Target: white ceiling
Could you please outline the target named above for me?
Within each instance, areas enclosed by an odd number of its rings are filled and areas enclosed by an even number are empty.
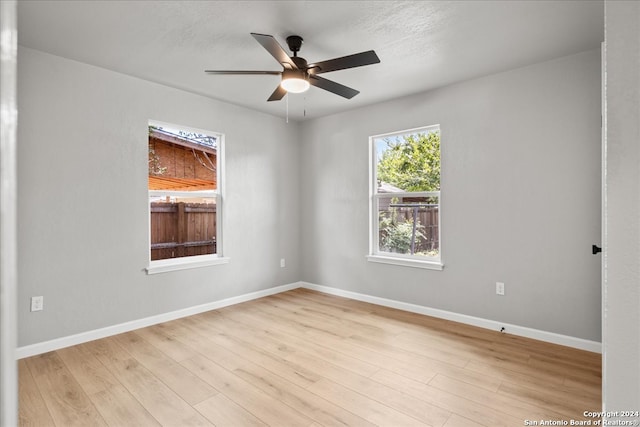
[[[206,1],[22,1],[18,2],[18,44],[279,116],[286,116],[288,99],[290,119],[314,118],[443,86],[452,83],[599,47],[603,37],[603,1]],[[304,94],[292,94],[277,102],[266,101],[279,82],[279,76],[227,76],[205,75],[204,69],[268,70],[281,71],[281,65],[250,36],[251,32],[274,35],[284,48],[286,35],[301,35],[305,41],[299,54],[311,63],[373,49],[381,59],[381,64],[323,74],[327,78],[359,90],[360,94],[349,100],[314,87]]]

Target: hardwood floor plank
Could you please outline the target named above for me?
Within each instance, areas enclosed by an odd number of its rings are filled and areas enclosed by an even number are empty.
[[[287,320],[276,321],[270,318],[264,319],[253,313],[234,311],[222,311],[224,315],[244,324],[258,328],[266,326],[271,330],[284,336],[293,337],[303,344],[315,342],[324,347],[352,359],[375,366],[379,369],[385,367],[399,373],[426,381],[430,380],[438,372],[427,364],[418,362],[408,364],[401,360],[381,354],[353,344],[333,335],[324,335],[313,340],[308,335],[305,330],[299,330]]]
[[[208,421],[140,363],[122,348],[117,343],[113,338],[108,338],[97,341],[82,344],[110,370],[136,399],[163,425],[198,426],[211,425]]]
[[[383,328],[364,322],[350,319],[340,313],[337,313],[330,310],[321,311],[300,303],[299,301],[293,301],[280,295],[273,295],[264,301],[271,302],[274,307],[279,309],[283,309],[293,314],[301,315],[306,319],[310,319],[315,321],[319,324],[329,327],[332,332],[344,331],[370,336],[376,337],[380,339],[388,339],[394,337],[398,332]]]
[[[564,375],[568,370],[583,377],[592,377],[597,380],[601,380],[601,368],[600,364],[584,363],[556,356],[552,357],[533,354],[529,361],[529,365],[537,370],[557,375]]]
[[[459,358],[458,363],[452,364],[440,360],[447,353],[442,351],[441,355],[433,359],[419,349],[426,345],[439,346],[445,346],[449,345],[438,341],[432,343],[416,342],[412,343],[406,342],[402,345],[398,345],[395,339],[393,345],[381,344],[371,340],[360,337],[350,337],[359,344],[376,351],[382,351],[387,355],[419,366],[424,367],[436,373],[444,374],[448,376],[486,389],[492,391],[497,391],[503,379],[490,376],[478,371],[472,371],[462,367],[459,365],[468,366],[470,358]],[[422,380],[427,383],[432,377]],[[524,359],[522,363],[527,363],[528,359]],[[416,357],[416,355],[423,356],[425,357]],[[443,358],[447,361],[447,356]]]
[[[196,376],[152,345],[144,340],[134,332],[124,333],[113,337],[123,348],[150,371],[154,375],[162,381],[173,391],[188,403],[194,405],[215,395],[219,392],[214,389]]]
[[[555,372],[551,370],[540,369],[530,364],[509,360],[500,360],[489,358],[479,361],[475,360],[470,362],[465,368],[467,369],[490,373],[499,378],[503,373],[508,376],[519,376],[524,380],[534,383],[545,384],[562,384],[564,375],[562,372]]]
[[[522,372],[510,370],[508,366],[500,366],[500,364],[492,363],[486,363],[471,361],[464,369],[491,377],[502,382],[502,381],[523,382],[529,383],[533,385],[548,386],[560,386],[563,382],[563,378],[559,376],[550,377],[546,375],[534,376],[531,371],[526,372]]]
[[[311,309],[317,311],[334,313],[345,318],[369,324],[374,323],[372,317],[370,316],[371,312],[367,307],[360,302],[330,295],[322,294],[304,289],[295,289],[295,290],[284,292],[275,296],[299,303],[306,309]],[[391,324],[387,322],[379,322],[374,325],[386,330],[397,333],[406,330],[399,326],[395,327]]]
[[[601,391],[600,387],[595,387],[591,385],[581,385],[567,384],[566,378],[562,384],[554,384],[550,388],[549,384],[542,384],[525,381],[504,380],[502,384],[513,384],[519,387],[523,387],[535,390],[543,394],[549,394],[550,390],[552,394],[558,396],[559,400],[569,399],[576,402],[580,406],[585,406],[590,408],[594,405],[599,406],[601,402]]]
[[[273,354],[286,359],[289,355],[299,352],[311,353],[333,364],[350,370],[361,375],[368,376],[380,369],[379,367],[361,360],[345,355],[332,349],[331,346],[317,344],[316,342],[278,332],[272,325],[263,323],[254,325],[250,327],[231,319],[223,317],[222,319],[216,319],[216,326],[223,328],[233,335],[240,337],[244,340],[253,342]]]
[[[495,343],[496,347],[499,346],[512,350],[519,349],[534,355],[557,357],[561,360],[570,361],[574,361],[578,364],[601,366],[601,354],[555,344],[514,335],[508,334],[499,334],[499,338]]]
[[[511,395],[496,393],[489,393],[485,390],[454,379],[449,378],[443,375],[438,375],[428,383],[431,387],[451,393],[475,402],[486,407],[500,411],[519,419],[521,424],[523,419],[566,419],[565,414],[560,413],[545,405],[537,405],[528,401],[524,401],[515,396]]]
[[[215,317],[215,322],[211,324],[219,331],[223,331],[246,342],[252,343],[261,349],[282,358],[297,351],[295,347],[291,343],[291,337],[290,336],[283,340],[277,339],[278,333],[273,330],[268,323],[262,323],[249,326],[245,324],[224,316]]]
[[[347,420],[346,425],[369,425],[366,421],[347,412],[336,406],[332,406],[333,414],[326,408],[332,404],[319,398],[292,383],[255,364],[250,363],[234,370],[238,375],[259,388],[267,392],[273,392],[273,389],[265,389],[265,383],[256,378],[268,378],[271,385],[278,384],[280,387],[276,397],[293,407],[305,408],[311,412],[306,412],[311,418],[321,420],[326,423],[330,421],[329,425],[345,425],[341,420]],[[226,329],[230,334],[239,335],[247,340],[256,336],[255,332],[250,334],[251,328],[242,325],[239,329],[236,324],[222,323],[233,328],[220,328],[219,318],[215,316],[214,321],[217,331]],[[204,319],[198,319],[194,325],[194,330],[198,329],[198,333],[202,333],[204,325],[197,325]],[[273,349],[281,344],[272,341],[269,347]],[[286,377],[287,375],[276,369],[277,373]],[[291,349],[284,354],[290,354],[296,351]],[[291,390],[297,391],[293,395]]]
[[[482,425],[478,423],[467,418],[462,417],[457,415],[458,414],[453,414],[450,418],[445,424],[444,427],[482,427]]]
[[[129,393],[106,367],[92,354],[85,347],[73,346],[56,351],[60,357],[81,386],[85,391],[102,416],[109,425],[124,426],[129,425],[134,426],[151,426],[159,424],[139,402]]]
[[[326,379],[324,379],[311,386],[308,390],[375,424],[383,426],[392,426],[396,425],[409,426],[423,426],[428,425],[378,402],[366,396],[341,385]]]
[[[88,395],[109,426],[129,427],[145,427],[160,426],[160,424],[135,398],[123,385],[114,385],[104,390]]]
[[[233,372],[258,388],[311,418],[322,425],[339,426],[374,426],[371,423],[312,393],[282,378],[259,366],[255,365],[244,367]]]
[[[428,352],[426,350],[416,351],[415,346],[411,351],[385,342],[379,341],[374,338],[367,337],[359,335],[352,335],[349,340],[360,346],[364,347],[372,351],[378,352],[393,358],[404,361],[411,360],[413,361],[418,360],[422,361],[424,365],[430,365],[436,362],[447,364],[458,367],[465,367],[470,361],[468,358],[454,355],[439,351],[435,348]]]
[[[442,427],[511,427],[523,425],[525,419],[578,420],[583,410],[598,410],[601,402],[601,356],[596,354],[326,294],[304,289],[299,289],[172,321],[19,361],[20,426],[108,425],[113,427],[214,425],[223,426],[382,426],[426,425]]]
[[[562,414],[564,419],[571,419],[582,420],[587,419],[582,415],[585,410],[596,411],[600,404],[599,400],[567,393],[555,388],[535,389],[512,383],[506,382],[500,386],[498,394],[514,397],[525,402],[538,406],[542,406],[558,413]]]
[[[339,337],[344,338],[351,335],[350,331],[334,326],[336,325],[320,323],[312,321],[302,313],[293,311],[289,311],[280,307],[264,302],[260,302],[253,305],[252,308],[256,309],[261,315],[275,320],[280,319],[288,320],[299,329],[304,331],[308,335],[312,337]]]
[[[181,347],[181,355],[189,352],[191,358],[203,355],[213,359],[220,365],[229,370],[232,370],[242,366],[248,362],[234,353],[202,337],[202,332],[196,327],[182,320],[171,323],[161,330],[159,340],[164,341],[163,336],[169,337]]]
[[[518,349],[512,349],[502,346],[497,346],[495,341],[483,340],[470,340],[462,339],[456,336],[447,335],[445,331],[434,331],[423,328],[419,330],[416,329],[403,333],[397,335],[393,343],[402,348],[422,350],[430,350],[435,347],[468,359],[482,361],[494,359],[497,360],[512,360],[521,363],[527,363],[531,356],[528,352]],[[498,338],[498,332],[495,337]]]
[[[450,412],[424,401],[415,398],[404,393],[401,389],[385,385],[336,366],[310,355],[297,355],[299,362],[309,366],[313,366],[322,377],[330,380],[335,383],[339,384],[414,418],[432,426],[442,426],[449,417]]]
[[[19,402],[19,424],[22,426],[36,427],[41,426],[53,426],[54,422],[51,416],[44,400],[27,366],[27,362],[23,359],[18,361]]]
[[[217,427],[262,427],[267,425],[261,421],[243,408],[228,398],[222,393],[220,393],[202,402],[195,405],[196,409]]]
[[[564,377],[563,384],[568,387],[574,389],[589,393],[599,398],[600,398],[602,391],[601,385],[602,383],[602,379],[594,376],[583,376],[579,374],[575,374],[572,372],[567,372]]]
[[[27,359],[26,363],[56,425],[61,426],[106,426],[106,423],[89,398],[59,357],[54,351]]]
[[[449,392],[437,389],[429,385],[411,378],[405,377],[387,370],[381,370],[370,378],[390,387],[395,387],[403,390],[403,392],[437,406],[487,427],[512,427],[522,425],[522,420],[518,418],[511,416],[505,412],[474,402],[474,401]]]
[[[173,326],[172,322],[167,322],[144,328],[135,331],[139,336],[151,343],[177,362],[193,357],[193,351],[184,345],[178,340],[170,334],[164,333],[166,329],[171,329]],[[179,319],[175,322],[178,322],[182,319]]]
[[[247,341],[243,341],[234,336],[224,333],[219,333],[215,328],[211,328],[204,322],[194,320],[197,326],[198,332],[204,340],[208,340],[236,354],[237,357],[265,367],[273,372],[278,372],[278,374],[298,385],[305,387],[321,379],[317,374],[301,365],[295,363],[263,350]]]
[[[216,310],[225,317],[250,327],[261,328],[268,324],[268,329],[276,331],[291,336],[313,341],[318,337],[330,339],[337,338],[331,334],[326,334],[321,332],[316,334],[303,325],[298,324],[285,318],[281,318],[277,316],[255,310],[252,307],[245,310],[231,310],[227,308]]]
[[[304,426],[308,426],[314,423],[311,419],[287,405],[268,395],[231,372],[218,365],[213,361],[203,356],[198,356],[181,362],[185,367],[223,393],[227,397],[265,423],[271,425]]]
[[[56,353],[63,361],[87,394],[93,394],[110,388],[121,384],[112,374],[93,354],[84,347],[80,346],[73,346],[58,350]]]

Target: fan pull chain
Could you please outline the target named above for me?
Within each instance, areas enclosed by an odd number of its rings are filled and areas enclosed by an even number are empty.
[[[287,96],[285,96],[286,106],[286,122],[288,125],[289,121],[289,105],[288,101],[289,97]]]

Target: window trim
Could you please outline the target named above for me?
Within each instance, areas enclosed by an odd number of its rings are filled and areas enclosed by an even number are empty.
[[[149,266],[145,268],[147,274],[149,275],[174,271],[210,266],[230,263],[230,258],[218,256],[217,254],[211,254],[209,255],[201,255],[179,258],[171,258],[160,260],[150,261]]]
[[[147,238],[148,266],[144,269],[148,275],[209,266],[225,264],[229,263],[231,259],[224,256],[225,242],[223,234],[225,214],[224,204],[225,186],[225,135],[217,132],[152,120],[148,120],[148,126],[166,127],[214,136],[218,137],[217,155],[216,190],[209,190],[189,192],[181,191],[147,190],[147,197],[148,233]],[[151,230],[151,214],[149,197],[153,195],[175,195],[181,197],[195,196],[212,197],[216,199],[216,254],[199,255],[177,258],[171,258],[152,261],[150,248]]]
[[[436,129],[441,132],[440,124],[421,127],[375,135],[369,137],[369,232],[369,253],[366,257],[369,262],[436,270],[443,270],[442,253],[441,225],[442,214],[441,191],[431,192],[402,192],[390,194],[377,192],[377,163],[378,159],[375,142],[378,139],[390,136],[400,136],[428,131]],[[420,197],[438,196],[438,230],[439,252],[437,257],[430,257],[405,254],[397,254],[379,250],[379,200],[383,197],[399,197],[407,196]]]
[[[370,262],[393,265],[426,269],[442,271],[444,268],[444,264],[440,261],[423,261],[412,258],[405,258],[397,256],[385,255],[367,255],[366,259]]]

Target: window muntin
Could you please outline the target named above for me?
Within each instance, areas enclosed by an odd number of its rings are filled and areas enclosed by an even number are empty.
[[[440,263],[441,244],[440,239],[440,127],[437,125],[370,137],[372,163],[371,184],[371,255],[394,259],[400,259]]]
[[[221,181],[222,177],[221,170],[223,134],[158,122],[150,121],[148,147],[149,156],[148,183],[149,220],[150,228],[149,253],[150,265],[149,272],[155,268],[164,271],[173,270],[167,266],[196,262],[200,265],[210,265],[206,262],[221,258],[221,206],[222,202]]]

